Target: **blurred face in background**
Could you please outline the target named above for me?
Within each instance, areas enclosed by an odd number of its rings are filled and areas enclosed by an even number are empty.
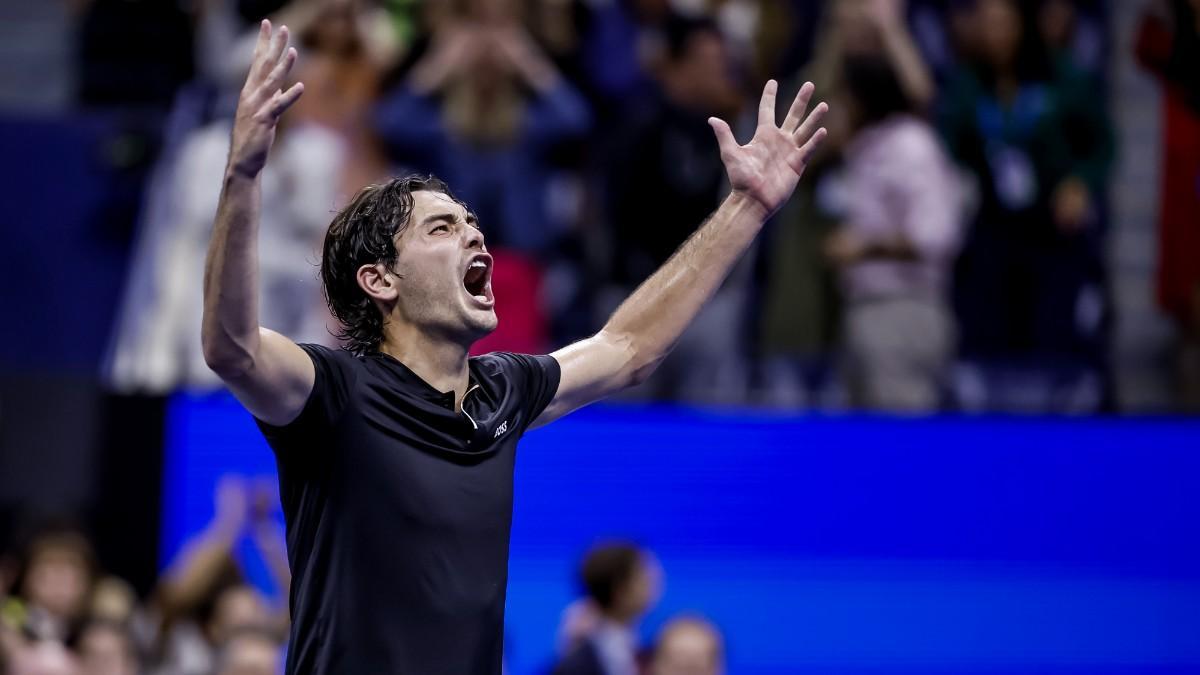
[[[879,53],[879,34],[868,14],[867,0],[838,0],[834,8],[834,28],[841,37],[843,50],[848,56]]]
[[[253,634],[235,636],[226,647],[222,655],[220,666],[215,675],[277,675],[282,667],[281,650],[277,644],[266,636]]]
[[[1062,49],[1068,46],[1073,35],[1076,17],[1076,9],[1074,3],[1069,0],[1046,0],[1040,5],[1038,17],[1039,27],[1043,41],[1055,49]]]
[[[741,95],[732,74],[730,58],[723,36],[719,32],[709,29],[699,29],[688,37],[682,50],[666,69],[664,83],[670,95],[675,101],[704,114],[728,115],[740,105]]]
[[[270,615],[264,600],[257,590],[249,586],[239,585],[227,589],[221,593],[216,602],[210,625],[210,631],[214,644],[220,644],[238,629],[248,627],[260,627],[269,623]]]
[[[978,0],[975,12],[975,27],[974,31],[978,46],[978,55],[983,61],[994,69],[1001,70],[1012,68],[1016,64],[1022,38],[1022,18],[1018,7],[1010,0]]]
[[[309,45],[316,50],[329,54],[352,54],[360,47],[356,23],[356,14],[360,11],[359,0],[326,0],[319,17],[313,24],[306,37]]]
[[[105,624],[93,624],[86,628],[79,641],[78,654],[82,675],[138,675],[138,666],[134,647],[129,635],[116,626]]]
[[[662,591],[662,567],[652,553],[643,550],[636,572],[628,582],[620,591],[614,606],[614,613],[628,619],[635,619],[647,613],[660,599]]]
[[[84,553],[71,546],[52,544],[37,548],[30,559],[22,591],[24,598],[31,604],[60,619],[70,619],[79,615],[82,611],[90,589],[91,579],[88,561]]]
[[[685,620],[678,620],[669,624],[662,632],[653,658],[651,670],[651,675],[722,675],[724,671],[721,641],[719,636],[713,628],[699,621]]]

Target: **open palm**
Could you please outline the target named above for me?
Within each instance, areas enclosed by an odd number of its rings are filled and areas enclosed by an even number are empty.
[[[264,168],[270,148],[273,143],[279,117],[303,94],[303,85],[298,82],[285,90],[281,89],[297,57],[296,50],[287,46],[289,35],[286,25],[274,31],[269,21],[264,20],[261,24],[250,71],[240,95],[235,117],[229,161],[231,168],[247,175],[256,175]]]
[[[742,193],[762,206],[768,214],[775,212],[792,194],[814,151],[826,134],[826,130],[818,125],[829,107],[822,101],[804,118],[815,87],[810,81],[802,86],[791,106],[782,125],[776,125],[776,98],[778,83],[770,79],[765,86],[759,106],[757,126],[753,138],[745,145],[739,145],[727,123],[715,117],[709,119],[718,140],[722,159],[733,191]]]

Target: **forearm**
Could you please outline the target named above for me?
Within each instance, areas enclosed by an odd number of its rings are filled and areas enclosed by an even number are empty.
[[[603,332],[625,347],[629,357],[628,373],[634,381],[641,381],[664,358],[707,301],[712,297],[759,232],[768,214],[758,203],[736,192],[729,196],[713,214],[676,252],[671,258],[642,284],[616,311],[605,326]]]
[[[205,359],[212,368],[224,377],[244,372],[252,367],[259,340],[257,239],[262,180],[257,176],[251,177],[230,168],[226,172],[205,266],[202,341]]]
[[[894,69],[902,89],[911,102],[920,110],[925,110],[932,102],[934,95],[934,82],[922,55],[902,21],[881,30],[881,41]]]
[[[187,542],[160,582],[158,589],[158,601],[166,614],[185,614],[191,611],[211,588],[213,584],[226,569],[231,561],[237,533],[219,525],[214,525],[197,536],[195,540]]]

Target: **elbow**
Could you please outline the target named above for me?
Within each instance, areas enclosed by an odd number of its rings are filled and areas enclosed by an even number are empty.
[[[241,342],[221,333],[216,329],[205,326],[202,336],[202,354],[207,367],[225,381],[235,380],[249,372],[254,366],[253,350],[249,348],[245,342]]]
[[[635,387],[647,381],[665,357],[668,350],[656,349],[639,340],[631,333],[606,329],[601,331],[601,335],[610,348],[620,355],[622,363],[619,387],[623,389]]]

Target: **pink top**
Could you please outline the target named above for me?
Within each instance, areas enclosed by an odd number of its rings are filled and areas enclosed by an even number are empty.
[[[891,297],[922,297],[938,300],[943,296],[962,233],[962,192],[956,175],[938,137],[926,122],[912,115],[896,115],[859,133],[846,149],[846,174],[848,185],[847,228],[867,242],[907,241],[918,253],[917,260],[872,259],[846,266],[841,273],[841,284],[846,298],[851,301]]]

